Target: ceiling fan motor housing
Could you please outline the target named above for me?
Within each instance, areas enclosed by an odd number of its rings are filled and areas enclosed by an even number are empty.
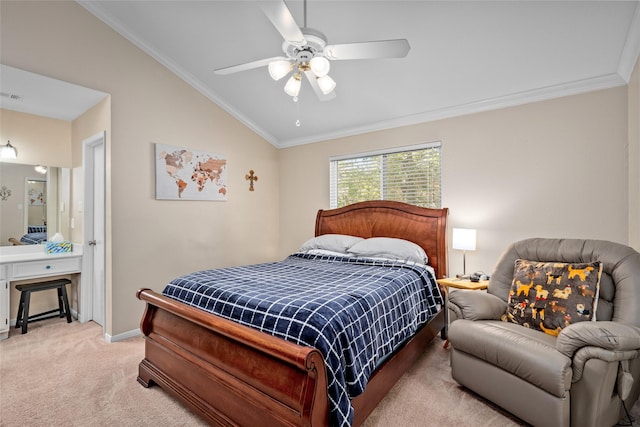
[[[314,29],[308,28],[302,28],[301,30],[307,43],[303,46],[297,46],[285,41],[282,46],[283,52],[290,58],[295,60],[299,63],[309,62],[314,56],[324,56],[324,49],[327,43],[326,36],[322,33]]]

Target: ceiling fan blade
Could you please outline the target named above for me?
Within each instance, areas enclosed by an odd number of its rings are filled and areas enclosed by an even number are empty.
[[[395,39],[389,40],[345,44],[331,45],[327,45],[324,49],[324,54],[328,59],[337,60],[368,59],[385,58],[401,58],[406,56],[411,48],[407,39]]]
[[[317,96],[320,101],[328,101],[334,99],[336,96],[335,89],[328,94],[324,94],[318,85],[317,80],[315,74],[311,71],[305,71],[306,77]]]
[[[270,63],[274,61],[281,60],[288,60],[288,58],[282,57],[271,57],[273,58],[268,58],[245,63],[227,67],[221,68],[214,70],[214,74],[215,73],[219,75],[225,75],[247,70],[257,68],[262,66],[266,66]]]
[[[262,6],[263,11],[284,39],[289,43],[296,46],[303,46],[307,43],[300,28],[296,23],[290,11],[284,2],[285,1],[270,1],[268,2],[264,2]]]

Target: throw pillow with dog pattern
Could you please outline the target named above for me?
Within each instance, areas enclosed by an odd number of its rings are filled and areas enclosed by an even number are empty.
[[[602,266],[601,262],[581,263],[541,262],[519,259],[515,261],[513,281],[508,299],[508,305],[506,313],[502,316],[502,320],[519,324],[523,326],[539,330],[551,335],[557,336],[563,328],[573,323],[589,320],[595,320]]]

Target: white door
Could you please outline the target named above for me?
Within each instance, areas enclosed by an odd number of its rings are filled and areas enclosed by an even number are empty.
[[[83,320],[92,320],[105,328],[105,302],[106,298],[105,291],[105,156],[104,152],[105,138],[106,133],[102,132],[83,141],[84,193],[84,250],[83,255],[85,259],[83,272],[82,285]]]

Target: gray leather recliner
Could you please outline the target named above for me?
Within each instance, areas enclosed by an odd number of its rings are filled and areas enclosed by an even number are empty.
[[[459,383],[491,401],[525,421],[536,426],[602,427],[615,425],[625,414],[622,403],[630,410],[640,393],[640,254],[628,246],[600,240],[533,238],[514,243],[502,255],[490,280],[487,292],[451,289],[449,295],[450,324],[448,334],[451,350],[452,377]],[[513,323],[500,320],[507,308],[507,302],[514,275],[514,264],[517,259],[546,262],[578,263],[600,261],[603,267],[595,321],[583,321],[566,326],[557,337]]]

